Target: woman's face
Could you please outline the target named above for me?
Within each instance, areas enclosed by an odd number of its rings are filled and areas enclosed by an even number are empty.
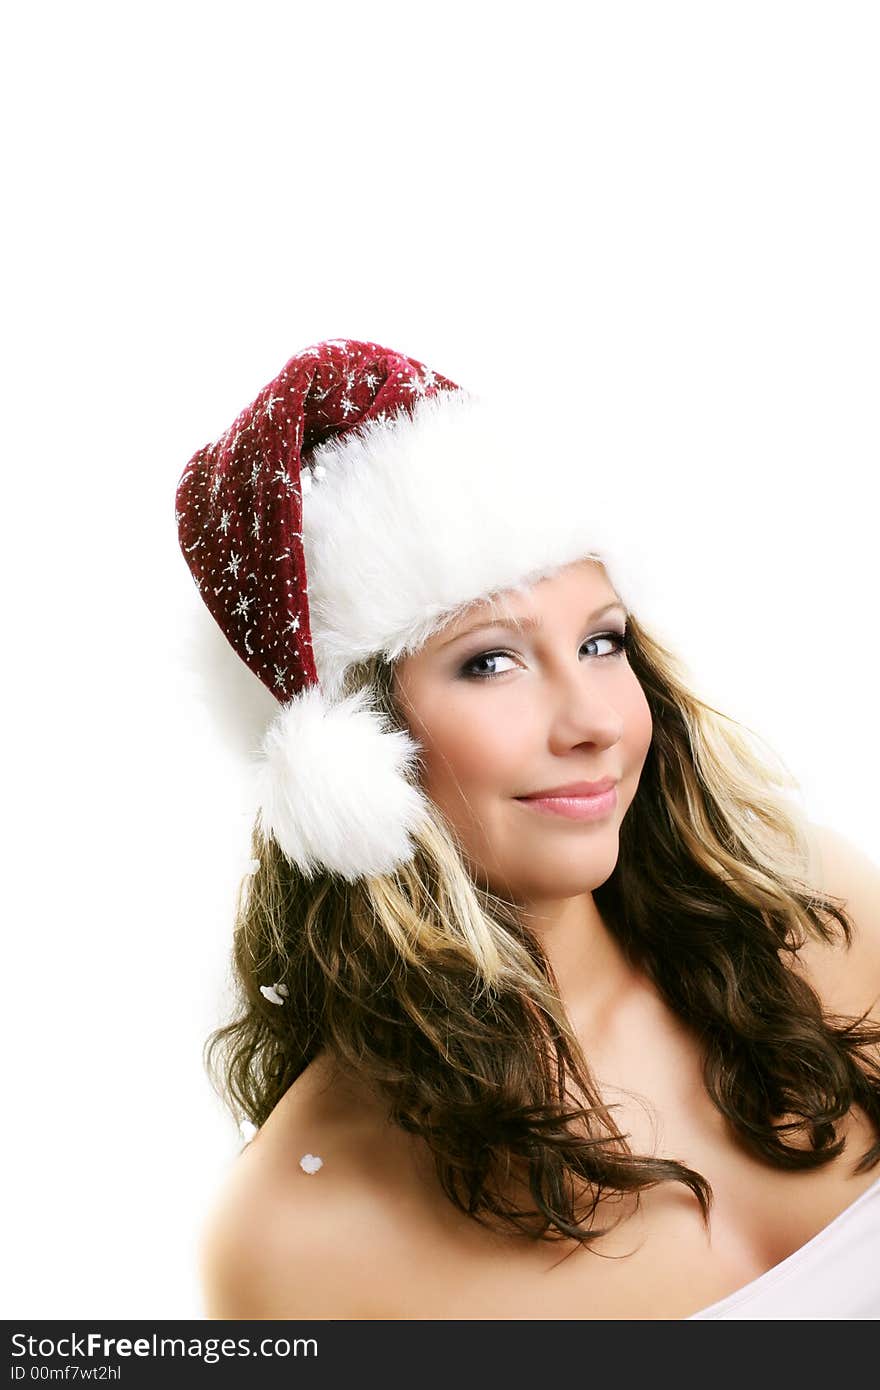
[[[495,892],[520,904],[563,899],[594,889],[607,880],[617,862],[619,827],[634,797],[652,736],[651,716],[645,696],[621,648],[626,613],[599,562],[587,560],[569,566],[535,585],[526,595],[505,595],[506,616],[538,623],[520,630],[504,625],[488,602],[475,607],[433,637],[421,650],[397,664],[394,689],[410,731],[423,747],[423,787],[456,830],[471,865]],[[524,804],[518,797],[579,781],[596,781],[609,776],[617,781],[615,806],[598,820],[574,820]]]

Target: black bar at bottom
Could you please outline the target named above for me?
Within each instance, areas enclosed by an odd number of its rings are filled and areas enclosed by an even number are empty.
[[[537,1390],[560,1387],[567,1376],[616,1375],[624,1387],[654,1384],[659,1366],[675,1370],[676,1389],[692,1383],[703,1388],[722,1369],[727,1377],[741,1360],[744,1374],[756,1356],[754,1333],[749,1327],[678,1321],[601,1322],[597,1321],[364,1321],[74,1320],[70,1321],[6,1319],[7,1385],[29,1386],[37,1382],[76,1386],[96,1383],[128,1390],[155,1386],[163,1375],[187,1387],[242,1385],[254,1390],[264,1387],[343,1386],[342,1377],[349,1376],[351,1390],[366,1384],[389,1390],[395,1387],[506,1390],[521,1385]],[[758,1330],[763,1383],[775,1373],[791,1379],[796,1359],[813,1372],[827,1350],[828,1334],[800,1322],[794,1343],[790,1328],[764,1325]]]

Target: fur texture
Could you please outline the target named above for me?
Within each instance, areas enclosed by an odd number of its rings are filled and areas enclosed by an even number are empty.
[[[404,411],[390,420],[370,422],[315,449],[312,461],[326,470],[304,498],[303,533],[312,639],[319,679],[329,700],[341,690],[347,665],[381,651],[390,660],[418,649],[432,633],[470,604],[507,590],[524,589],[568,563],[592,556],[602,560],[623,602],[634,610],[645,608],[647,585],[638,568],[657,518],[639,517],[638,499],[620,475],[598,460],[593,468],[573,435],[553,436],[530,415],[523,420],[512,405],[500,410],[460,390],[420,398],[409,416]]]
[[[368,706],[368,693],[363,689],[336,703],[329,703],[319,688],[311,685],[284,707],[265,735],[256,770],[259,827],[263,836],[274,838],[287,858],[309,879],[322,867],[349,880],[390,872],[396,863],[410,859],[413,849],[408,833],[416,828],[427,807],[420,791],[408,778],[418,747],[405,733],[388,727],[383,715]]]

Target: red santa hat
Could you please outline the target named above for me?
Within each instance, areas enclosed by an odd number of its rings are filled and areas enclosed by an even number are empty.
[[[195,452],[176,487],[176,518],[181,549],[207,607],[235,651],[280,703],[280,709],[264,736],[257,767],[258,825],[307,878],[325,870],[350,880],[390,872],[414,854],[412,836],[428,809],[416,777],[419,744],[370,706],[368,690],[343,691],[350,666],[380,652],[389,662],[418,650],[429,637],[473,602],[531,585],[569,563],[589,557],[601,560],[624,605],[632,609],[645,601],[638,542],[628,517],[625,548],[619,534],[628,481],[608,471],[607,461],[586,459],[574,429],[562,428],[551,390],[539,401],[525,392],[502,406],[472,394],[415,359],[370,342],[334,338],[297,352],[219,439]]]

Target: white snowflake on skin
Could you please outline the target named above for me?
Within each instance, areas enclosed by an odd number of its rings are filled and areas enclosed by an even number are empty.
[[[224,509],[221,514],[221,517],[219,525],[219,529],[224,535],[228,530],[231,519],[231,511]]]
[[[239,593],[237,606],[232,610],[233,614],[246,617],[248,616],[248,609],[254,601],[253,597],[249,597]]]

